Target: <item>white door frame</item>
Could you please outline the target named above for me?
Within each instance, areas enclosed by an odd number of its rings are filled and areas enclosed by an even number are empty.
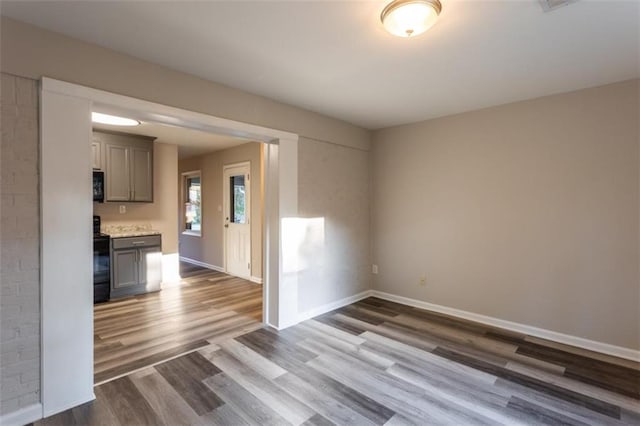
[[[223,177],[222,181],[223,189],[222,193],[223,195],[223,213],[222,217],[223,235],[223,266],[225,273],[228,273],[228,269],[227,256],[228,252],[227,247],[227,233],[224,227],[226,224],[225,216],[229,207],[229,190],[228,183],[225,179],[225,172],[229,169],[239,167],[247,167],[249,171],[249,183],[248,187],[249,195],[247,199],[245,210],[248,210],[248,219],[247,224],[249,225],[250,239],[249,249],[251,268],[248,277],[242,277],[251,280],[252,274],[253,263],[251,259],[252,252],[251,251],[253,243],[251,238],[252,236],[252,218],[251,211],[253,191],[251,189],[251,175],[252,173],[250,161],[244,161],[235,163],[223,165]]]
[[[45,417],[94,399],[93,386],[93,312],[91,264],[88,253],[92,239],[91,221],[92,203],[90,180],[90,112],[94,105],[105,111],[109,110],[138,119],[245,138],[265,143],[264,203],[263,274],[263,322],[280,330],[297,322],[297,274],[283,269],[283,252],[289,261],[298,258],[295,249],[285,242],[288,232],[287,219],[298,217],[298,135],[287,132],[216,117],[43,77],[41,83],[40,115],[41,119],[40,146],[41,224],[41,400]],[[66,267],[73,267],[73,278],[69,279],[69,272],[60,273]],[[75,231],[71,240],[64,232],[72,226]],[[78,176],[86,176],[87,182],[78,186]],[[80,329],[73,324],[85,324]],[[70,126],[75,132],[64,130]],[[73,108],[60,108],[70,104]]]

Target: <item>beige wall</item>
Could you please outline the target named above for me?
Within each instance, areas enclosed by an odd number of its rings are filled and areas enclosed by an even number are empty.
[[[299,217],[307,220],[303,225],[305,236],[299,251],[301,257],[298,281],[299,285],[298,302],[300,312],[306,312],[323,305],[369,289],[371,285],[369,236],[370,230],[370,152],[308,139],[303,139],[300,144],[298,155],[299,179]]]
[[[181,160],[179,164],[177,176],[190,171],[201,171],[202,209],[202,233],[201,237],[190,235],[180,234],[180,252],[181,256],[222,268],[224,267],[223,200],[223,169],[225,165],[249,161],[251,170],[250,205],[251,213],[251,277],[262,278],[263,188],[263,147],[261,143],[252,142],[235,147],[208,154]],[[184,227],[184,218],[181,209],[179,216],[181,231]]]
[[[221,85],[153,64],[94,45],[83,42],[1,16],[0,35],[0,66],[3,71],[35,79],[44,76],[202,113],[296,133],[300,135],[300,147],[304,152],[304,145],[313,140],[319,143],[355,148],[365,151],[370,149],[371,132],[345,122]],[[335,264],[330,266],[336,277],[325,289],[326,300],[335,301],[339,295],[346,294],[352,286],[348,282],[353,275],[353,268],[359,270],[360,266],[356,265],[343,266]],[[357,232],[357,242],[354,236],[333,243],[332,248],[346,252],[362,251],[368,257],[370,243],[368,233]],[[304,191],[314,192],[316,184],[321,193],[329,188],[322,178],[307,182]],[[341,158],[333,157],[327,160],[327,166],[342,169],[345,163]],[[324,205],[316,214],[331,215],[336,206]],[[370,279],[368,273],[353,287],[358,288]],[[354,163],[354,170],[369,171]],[[305,197],[301,189],[299,193],[300,200]],[[331,189],[336,192],[341,191],[338,186]],[[314,158],[310,157],[304,161],[312,162]],[[304,211],[304,203],[300,202],[300,208]],[[313,306],[321,305],[319,299]],[[328,258],[338,260],[334,255]]]
[[[38,161],[39,157],[38,124],[38,85],[36,81],[2,73],[0,86],[1,128],[0,151],[0,326],[0,416],[39,402],[40,398],[40,263],[39,244],[40,240],[39,181]]]
[[[640,349],[639,282],[639,81],[635,80],[502,106],[378,131],[373,139],[373,261],[381,268],[373,283],[375,289],[451,307],[630,348]],[[418,286],[420,275],[427,276],[427,287]]]
[[[178,72],[97,46],[79,41],[6,18],[1,16],[0,31],[0,70],[31,79],[38,79],[44,76],[202,113],[296,133],[301,136],[300,147],[311,139],[332,145],[352,147],[369,150],[371,132],[348,123]],[[369,276],[360,277],[357,285],[351,286],[352,268],[360,268],[352,265],[344,268],[339,264],[329,265],[334,272],[334,279],[324,286],[324,299],[316,301],[313,306],[318,306],[323,301],[334,301],[343,295],[348,295],[349,289],[359,289]],[[354,240],[355,236],[334,242],[328,247],[343,252],[363,251],[368,256],[369,239],[368,233],[357,232],[358,241]],[[327,184],[319,180],[307,182],[303,191],[314,191],[316,184],[322,192],[327,191]],[[130,207],[127,220],[145,219],[140,211],[144,206]],[[329,166],[335,165],[341,169],[345,168],[345,159],[331,158],[325,163]],[[313,214],[330,216],[335,206],[326,205]],[[39,303],[39,294],[24,296],[34,303]],[[369,170],[355,164],[355,170]],[[101,212],[106,217],[113,216],[112,212]],[[30,131],[38,132],[37,122]],[[176,172],[172,179],[177,183]],[[305,161],[314,161],[310,156]],[[298,196],[304,197],[301,189]],[[261,261],[252,263],[261,266]],[[304,201],[300,205],[304,211]],[[24,374],[34,374],[31,370]],[[336,192],[341,188],[333,187]]]
[[[345,122],[225,86],[166,68],[106,49],[10,19],[2,16],[0,27],[0,66],[2,71],[34,79],[44,76],[202,113],[283,130],[334,143],[369,149],[371,132]]]
[[[300,311],[308,310],[369,288],[369,234],[376,235],[372,253],[381,270],[374,283],[376,289],[627,347],[639,348],[639,217],[638,83],[631,82],[513,104],[376,132],[372,162],[368,165],[370,132],[347,123],[204,80],[2,17],[0,27],[0,70],[34,80],[44,76],[226,118],[300,133],[299,207],[302,218],[323,218],[322,244],[312,238],[309,247],[318,250],[315,263],[307,264],[300,277]],[[2,278],[3,302],[6,289],[26,286],[20,301],[2,306],[2,319],[20,303],[39,307],[39,287],[37,269]],[[12,370],[32,387],[5,404],[6,387],[1,392],[3,414],[38,400],[38,369],[23,365]],[[37,119],[23,121],[18,117],[7,120],[4,101],[7,85],[3,74],[2,156],[4,165],[7,122],[19,123],[26,139],[38,134]],[[32,330],[39,343],[39,311],[32,309],[30,318],[16,318],[11,329]],[[144,220],[141,205],[129,209],[127,221]],[[39,352],[21,349],[23,356],[39,359]],[[419,275],[427,274],[427,288],[418,287]],[[2,243],[5,250],[6,227],[3,209]],[[3,175],[2,208],[8,205]],[[37,169],[37,158],[31,158],[24,166]],[[373,199],[369,195],[369,170],[373,179]],[[37,182],[30,182],[25,190],[37,192]],[[37,87],[36,81],[20,79],[25,86]],[[374,212],[369,230],[367,209]],[[33,240],[25,250],[38,249]],[[176,186],[177,169],[170,178]],[[320,285],[313,277],[326,279]]]
[[[123,225],[150,224],[155,229],[162,233],[162,248],[163,254],[174,254],[178,252],[178,232],[177,228],[178,218],[177,210],[178,200],[178,184],[175,178],[178,172],[178,163],[177,146],[155,142],[153,159],[154,167],[154,203],[134,203],[116,202],[94,203],[94,214],[101,216],[102,224],[107,225],[125,224]],[[126,213],[120,215],[119,210],[120,205],[126,206]]]

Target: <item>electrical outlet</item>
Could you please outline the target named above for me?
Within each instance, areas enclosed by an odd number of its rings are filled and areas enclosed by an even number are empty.
[[[126,206],[124,205],[120,205],[119,208],[119,213],[122,214],[126,213]]]
[[[374,274],[378,274],[378,265],[374,264],[372,266],[372,273]]]
[[[426,276],[424,276],[424,275],[420,277],[419,281],[419,285],[422,286],[426,286],[427,283]]]

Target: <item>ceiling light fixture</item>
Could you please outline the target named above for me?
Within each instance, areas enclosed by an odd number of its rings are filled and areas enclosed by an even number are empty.
[[[442,9],[442,6],[439,0],[394,0],[385,7],[382,12],[380,18],[386,30],[394,35],[402,37],[409,37],[418,35],[428,30],[435,22]]]
[[[139,121],[133,119],[116,116],[95,112],[92,112],[92,122],[97,123],[118,126],[137,126],[141,124]]]

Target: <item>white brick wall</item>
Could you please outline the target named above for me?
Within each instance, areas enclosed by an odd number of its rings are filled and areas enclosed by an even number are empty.
[[[0,148],[0,416],[38,402],[40,398],[40,313],[39,244],[38,123],[38,82],[2,73],[0,84],[0,127],[1,131]]]

